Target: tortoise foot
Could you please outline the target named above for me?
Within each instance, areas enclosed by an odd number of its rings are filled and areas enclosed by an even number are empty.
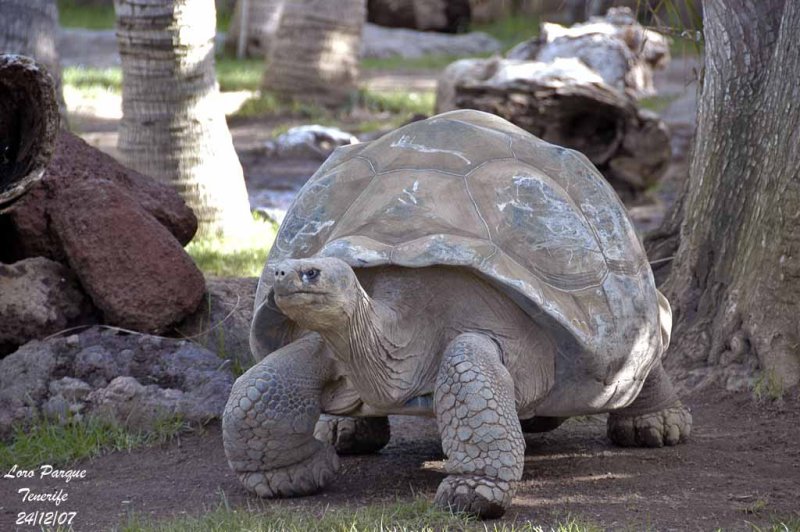
[[[671,406],[659,411],[638,415],[625,415],[623,411],[610,414],[607,423],[607,435],[616,445],[627,447],[639,446],[644,447],[655,447],[670,446],[685,442],[691,433],[692,419],[691,412],[678,400]]]
[[[378,452],[390,441],[390,429],[388,417],[362,417],[362,418],[322,415],[316,425],[314,433],[316,439],[332,444],[339,454],[366,454]]]
[[[487,477],[468,475],[452,475],[444,479],[438,489],[434,501],[437,506],[455,512],[463,512],[471,514],[483,519],[491,519],[501,517],[512,502],[513,491],[509,482]]]
[[[334,477],[340,466],[338,457],[332,445],[320,446],[319,450],[303,461],[283,467],[264,471],[244,472],[238,472],[239,478],[245,488],[259,496],[266,498],[289,497],[306,495],[314,493],[323,487]]]

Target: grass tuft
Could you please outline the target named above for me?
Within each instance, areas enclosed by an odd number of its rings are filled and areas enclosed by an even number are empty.
[[[201,271],[208,275],[223,276],[260,276],[272,243],[277,232],[277,227],[275,223],[254,213],[254,226],[245,237],[236,239],[229,239],[213,236],[196,238],[186,246],[186,250],[193,259]]]
[[[571,517],[554,525],[538,525],[530,522],[515,524],[501,524],[483,523],[469,516],[436,509],[428,500],[419,499],[409,502],[400,502],[389,504],[373,504],[355,508],[332,508],[328,506],[302,509],[276,505],[270,507],[266,512],[263,508],[232,509],[224,499],[216,509],[197,517],[184,517],[168,521],[156,522],[133,514],[118,532],[277,532],[334,531],[345,532],[374,531],[399,532],[404,531],[441,532],[471,530],[489,532],[598,532],[603,529],[593,524]]]
[[[260,532],[271,532],[338,531],[345,532],[365,530],[422,531],[438,531],[463,530],[472,522],[470,518],[435,509],[428,502],[420,501],[382,505],[369,505],[356,509],[323,507],[301,510],[280,506],[273,506],[268,511],[249,509],[232,509],[224,501],[216,509],[197,517],[185,517],[164,522],[154,522],[135,515],[119,528],[119,532],[233,532],[237,531]]]
[[[92,417],[62,425],[43,419],[39,420],[29,427],[17,427],[9,442],[0,442],[0,469],[6,471],[15,464],[24,469],[34,468],[43,464],[62,465],[114,451],[129,451],[136,447],[162,444],[170,441],[189,428],[188,424],[176,417],[165,418],[157,423],[151,431],[131,431],[118,424]]]
[[[784,384],[782,378],[772,369],[762,371],[753,386],[753,396],[758,402],[769,400],[774,402],[782,400],[785,392]]]
[[[768,525],[760,526],[750,522],[746,522],[753,532],[800,532],[800,516],[793,516],[795,517],[781,518],[773,517]]]

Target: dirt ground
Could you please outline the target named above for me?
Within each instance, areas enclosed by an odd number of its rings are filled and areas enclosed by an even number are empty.
[[[800,519],[800,394],[795,393],[780,403],[758,404],[748,395],[711,390],[684,399],[692,410],[695,426],[688,444],[664,449],[627,449],[615,447],[606,439],[603,416],[571,420],[551,433],[528,436],[524,476],[512,507],[500,523],[532,521],[543,526],[572,515],[612,530],[753,530],[749,522],[760,526],[775,519]],[[165,446],[111,454],[69,467],[86,470],[86,477],[67,484],[53,480],[0,480],[0,530],[13,530],[17,512],[36,510],[37,504],[19,502],[22,496],[15,491],[24,485],[34,492],[51,493],[65,487],[69,497],[57,510],[76,511],[75,531],[108,530],[125,521],[130,513],[157,519],[200,514],[217,506],[224,496],[232,507],[257,509],[276,504],[305,507],[345,506],[354,508],[369,503],[404,501],[419,496],[431,499],[443,475],[443,460],[433,419],[396,417],[392,418],[393,438],[387,447],[376,455],[342,457],[342,470],[333,484],[317,495],[285,501],[261,501],[246,494],[228,468],[223,451],[219,426],[215,425]]]

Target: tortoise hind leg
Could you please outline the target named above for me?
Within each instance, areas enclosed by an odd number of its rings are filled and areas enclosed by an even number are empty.
[[[515,484],[522,476],[525,444],[515,406],[514,384],[508,370],[503,366],[497,345],[488,337],[473,333],[466,333],[458,336],[450,343],[443,354],[434,392],[434,409],[442,440],[443,449],[448,458],[445,468],[449,475],[440,484],[435,497],[436,504],[447,509],[471,513],[483,518],[500,517],[511,503]]]
[[[689,411],[678,399],[674,391],[670,380],[659,361],[647,377],[640,393],[631,405],[621,410],[610,413],[607,422],[607,436],[616,444],[620,446],[663,447],[675,445],[683,442],[691,435],[692,417]]]
[[[314,436],[319,440],[328,442],[334,446],[338,454],[347,455],[366,454],[375,453],[381,450],[390,440],[390,425],[387,417],[352,417],[329,415],[323,414],[315,427]]]

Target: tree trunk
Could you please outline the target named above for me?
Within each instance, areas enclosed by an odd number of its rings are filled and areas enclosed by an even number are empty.
[[[214,59],[215,9],[213,0],[115,0],[117,19],[117,36],[123,71],[123,111],[118,144],[125,165],[173,186],[195,212],[199,225],[198,234],[233,236],[248,229],[252,220],[241,166],[233,147],[232,140],[220,106]]]
[[[286,3],[271,52],[267,59],[263,88],[282,97],[318,104],[336,106],[347,102],[356,88],[359,69],[359,59],[362,31],[365,18],[365,0],[297,0]]]
[[[704,2],[706,43],[705,70],[699,107],[696,140],[683,207],[684,217],[680,229],[680,241],[672,270],[663,288],[674,307],[673,341],[665,363],[690,387],[720,381],[729,389],[742,389],[753,385],[754,371],[759,369],[773,381],[789,387],[800,382],[800,323],[797,306],[800,299],[800,95],[796,86],[800,75],[800,50],[796,40],[800,32],[800,2],[792,0],[708,0]],[[667,230],[656,243],[669,243]]]
[[[55,0],[0,0],[0,53],[14,53],[31,57],[46,68],[54,80],[59,106],[62,116],[67,117],[62,90],[61,70],[56,42],[59,28],[58,19],[58,11]]]
[[[268,55],[277,31],[282,13],[285,0],[239,0],[236,4],[226,38],[226,48],[232,51],[236,50],[242,27],[243,16],[247,23],[245,43],[245,55],[249,57],[264,57]],[[242,8],[247,3],[247,13],[244,17]]]

